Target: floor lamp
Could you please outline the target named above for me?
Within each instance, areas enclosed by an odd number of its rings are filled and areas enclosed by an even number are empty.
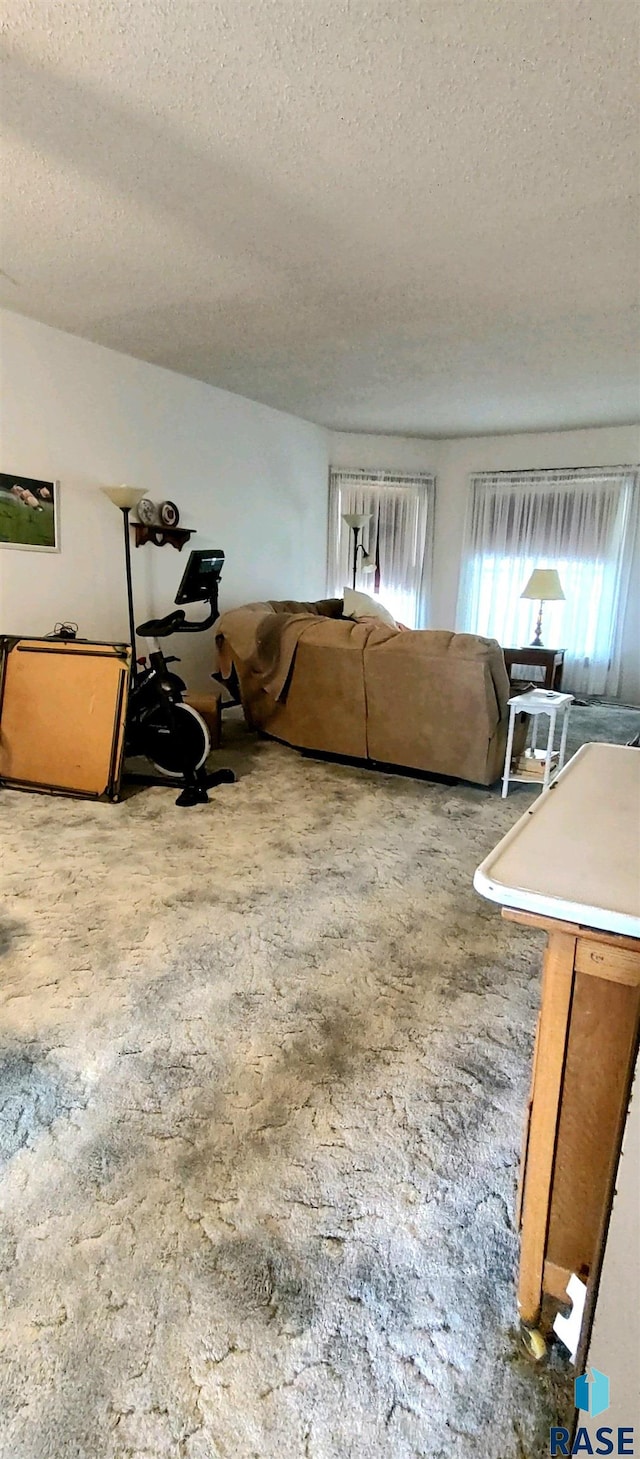
[[[100,488],[104,494],[121,510],[123,518],[128,613],[129,621],[129,632],[132,651],[131,673],[134,683],[137,676],[136,649],[135,644],[135,625],[132,582],[129,519],[131,509],[136,506],[144,495],[144,491],[123,484],[118,486]]]
[[[343,520],[352,531],[354,539],[352,574],[352,588],[356,589],[356,576],[359,551],[362,555],[361,567],[363,572],[369,573],[375,570],[375,560],[365,551],[364,546],[359,540],[359,535],[362,529],[371,519],[371,514],[353,513],[351,514],[343,514]]]

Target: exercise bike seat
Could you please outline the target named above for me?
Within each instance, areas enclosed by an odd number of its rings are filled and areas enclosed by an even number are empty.
[[[178,609],[162,618],[148,620],[135,630],[141,636],[159,638],[170,635],[179,630],[185,619],[185,610]]]

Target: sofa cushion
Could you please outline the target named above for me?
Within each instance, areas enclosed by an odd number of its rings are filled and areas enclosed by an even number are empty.
[[[358,591],[345,587],[343,591],[344,597],[344,617],[356,620],[374,617],[393,627],[397,626],[392,614],[380,602],[364,592]]]

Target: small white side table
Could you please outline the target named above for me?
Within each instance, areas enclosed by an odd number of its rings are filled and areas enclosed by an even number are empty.
[[[502,798],[506,798],[510,782],[520,781],[530,784],[535,783],[530,777],[511,773],[511,764],[516,714],[524,712],[533,718],[531,750],[535,750],[537,743],[537,726],[539,714],[549,715],[549,729],[542,785],[543,794],[551,784],[552,759],[557,716],[560,711],[563,718],[558,764],[554,776],[562,770],[565,756],[570,707],[573,700],[573,695],[544,690],[531,690],[509,698],[510,714],[502,787]]]

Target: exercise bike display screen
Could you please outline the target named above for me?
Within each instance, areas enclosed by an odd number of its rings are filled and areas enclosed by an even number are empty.
[[[217,590],[224,561],[224,552],[220,549],[191,550],[187,565],[174,601],[178,604],[200,601],[216,601]]]

